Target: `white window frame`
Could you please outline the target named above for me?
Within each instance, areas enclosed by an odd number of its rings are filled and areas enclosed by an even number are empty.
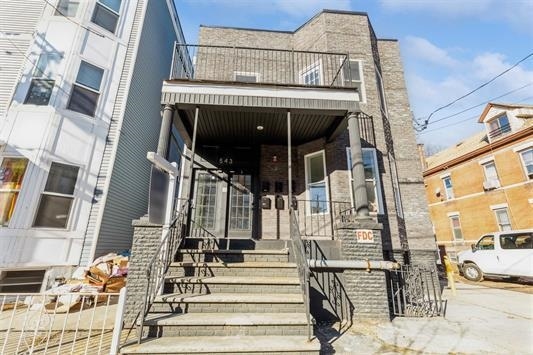
[[[77,72],[73,82],[68,101],[66,108],[70,111],[75,112],[82,115],[94,118],[98,109],[100,102],[100,97],[102,94],[102,84],[106,79],[107,70],[103,68],[95,64],[94,64],[87,60],[82,58],[79,63]],[[84,113],[70,109],[70,105],[75,85],[83,89],[88,90],[98,95],[98,97],[95,105],[94,112],[91,116]],[[81,83],[77,82],[77,78],[83,62],[102,70],[102,76],[100,82],[99,88],[100,89],[96,90]]]
[[[80,175],[82,170],[81,166],[61,161],[52,161],[48,169],[47,173],[38,201],[37,205],[35,209],[32,223],[30,228],[41,230],[62,230],[60,231],[70,230],[71,222],[72,224],[71,217],[73,212],[75,208],[75,204],[77,196],[78,186],[80,179]],[[61,197],[66,198],[70,198],[72,201],[68,214],[66,224],[64,228],[56,227],[34,226],[37,218],[43,195]],[[61,193],[51,192],[45,190],[51,168],[53,163],[74,167],[78,168],[74,189],[72,194],[65,194]]]
[[[237,81],[237,76],[244,76],[255,77],[256,80],[255,83],[259,83],[260,81],[261,76],[260,73],[256,72],[248,72],[238,71],[234,71],[233,80],[237,82],[239,82],[241,81]],[[249,83],[247,82],[242,82],[245,83]]]
[[[320,150],[315,152],[304,155],[304,164],[306,199],[306,215],[322,215],[329,214],[330,210],[330,205],[329,188],[327,174],[327,169],[325,155],[325,150]],[[322,157],[324,172],[324,178],[326,197],[326,209],[324,212],[316,213],[312,213],[311,208],[311,198],[309,188],[309,159],[320,154]]]
[[[18,189],[6,189],[0,188],[0,191],[9,193],[18,192],[17,202],[15,202],[15,206],[13,210],[13,214],[10,219],[7,225],[0,224],[0,228],[4,227],[8,227],[10,226],[17,211],[20,194],[25,183],[29,176],[28,171],[30,168],[30,162],[28,158],[24,156],[18,155],[7,155],[3,156],[0,156],[0,167],[4,159],[23,159],[27,160],[26,169],[25,167],[24,175],[21,181],[20,188]]]
[[[353,83],[360,83],[359,102],[366,103],[366,94],[364,78],[363,71],[363,65],[364,61],[359,59],[350,59],[347,61],[352,62],[356,62],[358,63],[358,67],[360,80],[355,80],[352,78],[349,80]],[[346,81],[348,81],[348,78],[344,78],[344,70],[341,70],[341,73],[340,73],[343,85]],[[341,65],[343,60],[344,59],[341,59]]]
[[[90,20],[91,23],[106,31],[115,35],[116,35],[118,27],[119,27],[120,15],[125,0],[121,0],[120,7],[118,11],[118,12],[113,9],[112,9],[105,4],[99,0],[96,0]],[[109,11],[117,16],[117,22],[116,20],[115,30],[111,31],[103,27],[94,21],[94,18],[95,12],[98,6],[100,6]]]
[[[498,138],[504,135],[511,133],[512,129],[511,124],[509,117],[506,112],[504,112],[495,117],[492,118],[486,122],[489,134],[489,138],[492,139]],[[502,117],[506,117],[509,125],[508,130],[504,132],[502,130],[502,126],[500,120]],[[498,129],[500,130],[499,134],[495,135],[491,137],[490,133],[496,130]],[[497,122],[497,128],[492,128],[491,126],[493,122]]]
[[[81,0],[65,0],[67,3],[67,5],[73,4],[77,4],[76,9],[76,14],[75,12],[74,16],[69,16],[65,13],[63,13],[61,7],[60,9],[61,2],[64,0],[57,0],[56,8],[54,10],[53,16],[62,16],[70,18],[76,18],[79,10]]]
[[[490,206],[494,214],[498,228],[501,231],[508,231],[513,229],[512,226],[512,222],[510,217],[508,205],[506,204],[501,204],[499,205],[494,205]],[[500,220],[498,212],[502,212],[500,211],[504,211],[507,216],[508,224],[509,229],[505,229],[502,227],[508,225],[503,223]]]
[[[453,189],[453,184],[450,173],[446,175],[442,176],[441,177],[446,197],[447,200],[451,200],[455,198],[454,192]],[[449,190],[446,186],[446,184],[445,180],[449,180],[450,182],[450,186]]]
[[[531,174],[528,173],[527,167],[524,159],[523,154],[527,152],[532,151],[532,155],[533,153],[533,147],[529,147],[527,148],[517,152],[519,155],[522,166],[526,179],[527,180],[532,180],[533,178],[533,173]]]
[[[495,162],[492,158],[491,160],[484,161],[480,163],[483,168],[484,176],[484,181],[487,182],[495,181],[499,186],[500,182],[500,181]],[[490,166],[493,166],[494,168],[495,173],[496,177],[489,177],[487,173],[488,169],[486,169]]]
[[[299,74],[300,84],[304,85],[315,86],[319,86],[324,84],[323,81],[324,77],[323,76],[323,72],[322,59],[319,59],[319,60],[308,66],[299,71]],[[316,69],[317,67],[319,76],[318,79],[318,84],[312,83],[314,84],[309,84],[305,82],[305,76]]]
[[[31,77],[30,84],[24,100],[24,105],[48,106],[52,100],[54,94],[55,86],[55,76],[57,76],[57,67],[49,67],[50,60],[46,57],[52,58],[56,58],[60,62],[63,58],[62,53],[54,52],[42,52],[39,56]],[[46,105],[37,105],[37,104],[28,102],[30,96],[31,90],[34,85],[34,82],[46,82],[51,83],[48,99]],[[45,67],[41,68],[41,64],[44,58],[47,58]]]
[[[371,181],[369,180],[374,180],[374,192],[376,197],[377,207],[377,212],[369,212],[372,214],[384,214],[383,205],[380,176],[378,163],[377,158],[377,150],[374,148],[362,148],[363,151],[370,151],[372,154],[374,163],[372,167],[375,174],[375,179],[365,179],[365,183]],[[346,147],[347,160],[348,176],[348,182],[350,190],[351,206],[355,207],[352,185],[353,181],[352,171],[350,166],[351,158],[351,151],[350,147]]]
[[[464,237],[462,229],[462,225],[459,213],[448,213],[448,216],[452,234],[453,238],[453,241],[464,241]],[[453,224],[453,219],[457,219],[459,227],[458,228],[460,232],[461,236],[461,238],[457,238],[456,231],[456,229]]]

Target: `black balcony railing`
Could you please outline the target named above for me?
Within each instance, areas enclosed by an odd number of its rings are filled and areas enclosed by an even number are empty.
[[[490,131],[489,133],[489,137],[492,139],[496,138],[505,134],[511,132],[511,128],[510,124],[505,124],[503,125]]]
[[[176,43],[170,79],[187,79],[232,82],[242,82],[268,84],[337,87],[353,87],[359,90],[360,84],[358,62],[350,62],[349,54],[290,50],[207,45],[190,45]]]

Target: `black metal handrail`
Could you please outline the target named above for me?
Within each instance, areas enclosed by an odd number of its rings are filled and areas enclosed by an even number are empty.
[[[301,235],[308,237],[318,237],[334,239],[336,225],[340,220],[341,213],[351,208],[351,202],[341,201],[317,200],[304,200],[298,199],[293,207],[299,223],[299,230]]]
[[[297,265],[298,273],[302,290],[303,300],[304,300],[307,322],[308,340],[311,340],[312,336],[312,328],[310,310],[310,298],[309,294],[310,282],[310,272],[306,250],[300,235],[298,223],[296,216],[292,207],[289,209],[290,219],[290,234],[295,261]]]
[[[186,234],[186,224],[189,207],[189,201],[186,201],[181,207],[162,239],[156,251],[152,256],[146,269],[146,285],[142,308],[138,325],[138,343],[140,343],[142,338],[144,324],[151,306],[163,288],[166,274]]]
[[[170,79],[208,80],[230,82],[250,82],[268,84],[332,87],[345,87],[360,88],[361,82],[352,77],[352,63],[347,53],[324,52],[235,46],[207,45],[195,45],[176,43],[174,53]]]

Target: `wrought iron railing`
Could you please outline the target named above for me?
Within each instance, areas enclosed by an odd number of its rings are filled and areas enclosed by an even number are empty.
[[[290,234],[292,245],[292,250],[294,254],[294,258],[297,265],[298,272],[305,308],[307,320],[308,339],[311,340],[312,336],[312,328],[310,310],[310,272],[306,250],[300,235],[298,223],[295,212],[291,207],[289,211],[290,215]]]
[[[334,239],[336,225],[340,220],[341,213],[351,208],[351,203],[342,201],[312,200],[297,200],[296,203],[293,207],[299,223],[299,230],[301,235],[307,237],[320,237]]]
[[[421,317],[444,316],[446,308],[446,300],[442,300],[442,289],[436,268],[434,266],[418,265],[402,265],[399,270],[390,271],[390,287],[392,308],[394,316],[415,317]]]
[[[178,211],[177,216],[175,217],[151,259],[146,270],[146,283],[145,294],[138,324],[138,342],[140,343],[143,333],[143,329],[145,321],[151,306],[156,298],[161,292],[164,286],[165,276],[170,265],[174,260],[176,254],[186,234],[186,224],[189,207],[189,203],[187,200]]]
[[[329,304],[333,312],[339,321],[339,332],[342,333],[352,326],[352,318],[354,310],[354,306],[350,300],[341,280],[335,271],[329,270],[313,270],[312,276],[318,286]],[[310,260],[327,260],[327,257],[320,247],[319,243],[315,240],[309,240],[307,243],[307,254]]]
[[[184,79],[207,80],[230,82],[250,82],[267,84],[315,86],[334,87],[351,87],[359,89],[361,84],[359,77],[359,67],[357,62],[351,62],[348,54],[344,53],[321,52],[232,46],[202,45],[191,45],[176,43],[170,79]]]
[[[505,124],[503,125],[490,131],[488,135],[492,139],[496,138],[505,134],[511,132],[511,128],[510,124]]]

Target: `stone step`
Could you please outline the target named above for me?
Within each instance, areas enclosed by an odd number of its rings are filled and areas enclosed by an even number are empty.
[[[282,354],[286,355],[291,354],[319,354],[320,348],[320,344],[316,338],[309,342],[306,336],[242,336],[237,336],[187,337],[163,337],[144,342],[127,346],[121,349],[121,354],[215,354],[220,353],[245,355],[246,354]]]
[[[288,249],[280,250],[229,250],[207,249],[179,249],[177,255],[177,261],[190,262],[288,262]]]
[[[170,313],[243,313],[292,313],[305,312],[303,297],[301,294],[241,293],[218,293],[214,294],[166,294],[156,297],[149,312],[153,314]]]
[[[189,277],[168,276],[165,279],[165,285],[164,292],[167,293],[301,293],[301,289],[298,277],[282,277],[260,276],[255,277],[239,276]]]
[[[252,277],[257,276],[274,276],[297,277],[296,263],[282,262],[237,262],[233,263],[213,262],[173,262],[170,266],[169,271],[166,275],[175,276],[248,276]]]
[[[161,316],[149,318],[145,324],[148,326],[148,337],[174,336],[218,336],[241,335],[307,335],[307,319],[304,313],[199,313],[197,314],[191,313],[185,314],[177,314]]]

